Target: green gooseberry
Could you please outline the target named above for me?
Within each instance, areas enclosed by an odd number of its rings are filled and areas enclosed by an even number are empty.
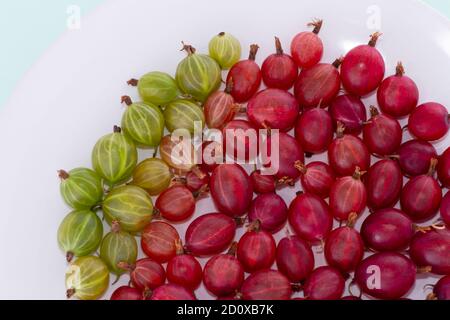
[[[103,137],[98,141],[94,147],[92,154],[92,161],[94,170],[104,178],[109,185],[114,185],[129,180],[133,170],[137,163],[137,150],[135,145],[131,139],[123,133],[120,127],[116,126],[114,128],[114,132]]]
[[[121,101],[126,103],[128,107],[125,111],[122,118],[122,128],[126,134],[134,140],[139,146],[148,147],[157,147],[159,144],[164,132],[164,126],[165,124],[164,117],[159,107],[149,103],[141,102],[133,103],[130,97],[126,96],[123,96]]]
[[[169,187],[171,183],[173,176],[169,166],[162,160],[157,158],[151,158],[145,160],[138,164],[133,172],[133,177],[132,184],[140,187],[144,189],[152,196],[158,195]]]
[[[60,247],[66,254],[67,261],[70,262],[74,256],[80,257],[88,255],[94,252],[100,245],[103,235],[103,225],[101,221],[95,213],[89,210],[79,210],[72,212],[65,217],[59,227],[57,234],[58,243]]]
[[[114,221],[113,220],[111,232],[106,235],[103,240],[100,249],[100,257],[106,264],[111,272],[119,276],[127,271],[124,269],[119,267],[119,263],[125,263],[129,265],[134,265],[136,261],[138,252],[137,243],[135,237],[128,233],[121,230],[118,222]]]
[[[166,73],[160,72],[149,72],[141,77],[139,80],[135,79],[128,80],[128,84],[135,86],[137,86],[140,96],[144,102],[157,105],[163,106],[173,101],[182,95],[177,85],[176,81],[173,77]]]
[[[194,134],[195,122],[201,123],[201,127],[198,128],[202,131],[205,123],[204,114],[202,108],[195,103],[191,101],[187,100],[176,100],[167,105],[164,111],[164,116],[167,129],[172,132],[178,129],[184,129],[188,130],[192,134]]]
[[[88,209],[100,203],[103,197],[103,186],[101,177],[93,170],[85,168],[77,168],[67,172],[63,170],[57,171],[61,180],[60,189],[61,194],[65,202],[71,207],[75,209]]]
[[[139,232],[147,226],[151,222],[153,214],[153,205],[152,200],[147,192],[143,189],[137,186],[129,185],[125,185],[111,190],[106,196],[102,206],[106,220],[110,223],[116,221],[119,223],[122,230],[133,233]]]
[[[223,70],[228,70],[236,63],[240,60],[241,56],[241,45],[239,41],[232,35],[228,33],[222,32],[212,38],[209,44],[209,54],[212,58],[216,60]]]
[[[180,89],[185,93],[202,102],[204,102],[210,94],[218,89],[221,84],[221,69],[218,63],[208,55],[202,54],[195,54],[196,50],[192,46],[183,44],[183,48],[189,55],[179,63],[176,73],[176,80]]]
[[[68,299],[75,295],[75,297],[82,300],[94,300],[100,298],[106,291],[109,285],[109,271],[107,266],[99,257],[93,256],[86,256],[77,259],[77,260],[70,264],[66,272],[65,281],[67,290],[66,294]]]

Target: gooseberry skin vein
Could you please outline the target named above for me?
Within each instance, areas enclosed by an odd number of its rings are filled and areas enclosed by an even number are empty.
[[[115,132],[101,138],[94,147],[92,154],[92,162],[94,170],[104,178],[108,184],[113,185],[118,184],[129,179],[137,162],[137,150],[133,141],[121,132]]]
[[[152,219],[153,211],[153,204],[149,195],[141,188],[129,185],[113,189],[106,197],[102,206],[107,222],[117,221],[123,230],[134,233],[140,231],[148,225]]]
[[[173,132],[178,129],[184,129],[188,130],[192,134],[194,134],[195,122],[201,122],[201,128],[202,130],[205,124],[205,119],[202,108],[195,103],[188,100],[176,100],[167,105],[164,111],[164,117],[166,122],[166,126],[169,131]]]
[[[175,79],[166,73],[160,72],[150,72],[141,77],[138,83],[138,91],[143,101],[147,103],[163,106],[173,101],[181,96],[181,92],[178,87]]]
[[[115,274],[120,275],[127,271],[122,269],[118,266],[118,263],[123,262],[130,264],[135,264],[137,257],[137,245],[136,241],[134,237],[128,233],[123,231],[112,231],[106,235],[102,242],[100,250],[100,256],[102,260],[106,263],[110,271]]]
[[[223,70],[227,70],[231,68],[241,57],[241,46],[239,42],[235,37],[228,33],[222,32],[210,40],[209,47],[209,55],[214,58]]]
[[[159,108],[154,105],[138,102],[127,106],[122,118],[122,127],[125,133],[134,140],[137,145],[145,147],[154,147],[158,146],[163,135],[164,129],[164,117]]]
[[[88,256],[79,258],[71,264],[66,272],[66,284],[68,299],[73,295],[79,299],[84,300],[94,300],[100,298],[105,292],[109,284],[109,272],[105,263],[99,258],[95,256]]]
[[[87,210],[81,210],[77,211],[74,211],[65,217],[58,230],[58,243],[61,249],[66,253],[69,261],[72,254],[78,257],[89,255],[99,247],[103,234],[103,226],[100,220],[94,212]]]
[[[187,94],[189,94],[196,99],[203,102],[210,94],[218,89],[221,83],[221,71],[220,67],[216,61],[207,55],[195,53],[195,49],[189,46],[185,46],[185,50],[194,50],[194,52],[188,52],[188,56],[179,63],[176,73],[176,80],[180,89]]]

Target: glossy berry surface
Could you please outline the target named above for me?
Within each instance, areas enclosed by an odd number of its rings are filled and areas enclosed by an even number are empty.
[[[276,36],[275,40],[276,46],[276,53],[271,55],[265,59],[263,63],[261,68],[262,74],[262,78],[266,86],[270,88],[276,88],[286,90],[290,89],[293,85],[297,77],[298,73],[298,68],[291,56],[284,53],[280,40]]]

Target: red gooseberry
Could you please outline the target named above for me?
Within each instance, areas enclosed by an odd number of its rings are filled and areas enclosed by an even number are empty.
[[[380,252],[389,252],[402,251],[408,247],[415,233],[415,229],[412,220],[404,213],[400,210],[393,208],[378,211],[368,216],[363,223],[360,231],[366,245],[373,250]]]
[[[198,193],[204,191],[208,186],[210,177],[208,172],[205,170],[201,168],[198,169],[201,171],[200,178],[198,173],[190,172],[186,175],[185,180],[185,185],[190,191],[194,193]]]
[[[403,133],[400,125],[398,121],[390,116],[389,115],[381,114],[379,112],[375,107],[371,106],[370,110],[372,118],[364,125],[363,134],[363,139],[370,153],[381,156],[393,155],[398,149],[402,142],[402,135]]]
[[[218,297],[225,297],[234,293],[239,290],[244,280],[244,270],[239,260],[235,257],[237,248],[237,244],[235,241],[231,246],[227,254],[218,255],[210,259],[205,265],[203,273],[203,281],[208,291]]]
[[[424,141],[416,140],[411,140],[401,145],[398,151],[398,156],[399,164],[401,168],[404,175],[412,177],[418,176],[427,173],[429,169],[431,159],[438,157],[437,152],[433,145],[428,142]]]
[[[305,297],[310,300],[338,300],[341,298],[345,288],[345,279],[337,269],[327,266],[323,266],[325,267],[320,267],[313,271],[306,281],[303,289]]]
[[[279,272],[274,270],[261,270],[250,275],[244,282],[241,289],[241,295],[244,300],[289,300],[292,294],[291,284],[285,276]]]
[[[249,102],[247,106],[247,114],[249,121],[259,128],[279,129],[281,131],[286,132],[294,127],[299,111],[299,106],[294,96],[287,91],[276,89],[266,89],[256,94]]]
[[[202,280],[202,268],[200,264],[196,258],[191,255],[185,253],[180,240],[177,243],[177,255],[171,259],[168,263],[166,268],[168,281],[171,283],[177,284],[186,288],[194,291],[200,284]]]
[[[329,200],[330,209],[333,215],[337,220],[342,221],[352,220],[362,213],[366,207],[367,199],[367,194],[365,186],[361,179],[363,173],[357,167],[353,175],[354,176],[344,177],[337,180],[332,187],[330,194],[330,202]]]
[[[196,201],[193,194],[186,186],[180,185],[175,185],[170,187],[161,193],[156,200],[155,207],[161,215],[165,219],[172,222],[177,222],[184,221],[192,216],[194,213],[196,205]]]
[[[290,224],[297,235],[301,238],[311,243],[323,242],[332,229],[333,219],[329,208],[326,202],[316,195],[300,193],[293,201],[290,206],[288,219]]]
[[[157,288],[153,291],[151,296],[151,300],[178,300],[176,301],[183,300],[197,300],[193,292],[179,285],[175,284],[166,284]]]
[[[233,120],[236,115],[240,110],[241,107],[237,104],[231,94],[233,86],[233,82],[231,78],[227,83],[226,89],[223,91],[217,91],[211,94],[206,101],[203,107],[204,111],[205,119],[208,128],[213,129],[222,129],[229,121]]]
[[[338,69],[342,62],[341,58],[330,64],[321,63],[301,71],[294,88],[295,96],[298,102],[303,109],[308,109],[318,107],[327,108],[339,92],[341,83]]]
[[[408,128],[412,135],[421,140],[428,141],[436,141],[444,137],[448,133],[450,125],[448,110],[441,104],[430,102],[421,105],[414,110],[409,117]]]
[[[427,300],[435,300],[450,301],[450,276],[446,276],[442,278],[436,283],[436,284],[433,289],[433,294],[432,292],[429,296],[428,294]]]
[[[185,236],[185,247],[188,253],[190,253],[196,256],[209,256],[217,254],[221,252],[230,245],[234,238],[236,230],[236,222],[230,217],[226,215],[217,213],[209,213],[201,216],[195,219],[187,228]]]
[[[130,277],[132,285],[140,290],[144,292],[148,290],[152,290],[164,284],[166,278],[166,274],[164,269],[161,264],[148,258],[144,258],[136,261],[135,265],[128,265],[127,263],[119,262],[119,267],[126,270],[130,271]]]
[[[296,236],[289,236],[279,241],[276,253],[276,261],[278,269],[283,274],[293,283],[299,283],[305,280],[310,275],[314,268],[315,260],[311,247],[307,242]]]
[[[250,209],[248,214],[248,218],[251,223],[257,220],[260,222],[260,226],[262,230],[269,232],[274,233],[280,230],[287,220],[288,213],[287,206],[284,200],[278,195],[274,193],[268,193],[266,194],[262,194],[256,197],[251,204]]]
[[[328,265],[337,269],[344,274],[349,272],[354,271],[363,258],[364,254],[364,244],[360,234],[353,227],[353,222],[347,226],[338,228],[332,231],[326,239],[324,251],[326,260]]]
[[[139,289],[128,286],[122,286],[118,288],[112,293],[110,300],[144,300],[144,295]]]
[[[318,154],[327,150],[333,139],[334,132],[332,119],[328,111],[321,108],[315,108],[306,111],[299,116],[295,129],[295,137],[302,147],[305,153]]]
[[[316,161],[318,162],[312,162],[305,166],[302,163],[297,166],[300,171],[301,175],[301,184],[305,192],[314,194],[324,199],[328,198],[331,190],[331,188],[334,183],[336,178],[334,173],[330,166],[325,163]]]
[[[383,113],[391,116],[395,118],[401,118],[409,115],[417,106],[419,98],[419,91],[414,81],[405,75],[405,71],[401,62],[398,62],[396,70],[396,74],[385,79],[380,86],[377,93],[377,100]]]
[[[298,73],[298,68],[291,56],[284,53],[281,43],[278,37],[275,37],[276,53],[269,56],[263,63],[261,69],[262,74],[262,78],[267,87],[272,88],[276,88],[286,90],[290,89],[293,85],[297,77]]]
[[[371,256],[362,261],[355,273],[355,281],[363,292],[375,298],[389,300],[395,300],[401,298],[410,291],[414,284],[416,279],[416,268],[411,260],[399,253],[388,252],[384,253],[378,253]]]
[[[213,171],[210,181],[210,190],[212,198],[219,212],[226,214],[232,217],[238,217],[243,215],[247,212],[252,200],[253,194],[253,187],[249,177],[245,170],[238,164],[222,164]]]
[[[361,171],[366,171],[369,169],[371,160],[369,152],[367,148],[361,139],[352,135],[344,135],[345,127],[342,123],[338,123],[337,128],[337,137],[331,144],[328,149],[328,157],[329,163],[334,172],[339,176],[351,176],[355,171],[356,167],[359,167]]]
[[[341,95],[334,99],[330,107],[329,111],[331,116],[335,123],[341,122],[345,127],[345,133],[351,134],[358,135],[362,132],[364,125],[367,120],[367,114],[365,105],[359,97],[348,94],[344,94],[346,95]]]
[[[263,174],[261,170],[256,170],[250,175],[250,179],[252,183],[253,187],[255,193],[259,194],[274,193],[276,189],[276,180],[274,176],[272,175],[267,175]]]
[[[450,230],[446,228],[442,228],[429,227],[429,231],[425,230],[417,232],[411,242],[409,252],[410,257],[418,267],[435,274],[444,275],[450,275]]]
[[[438,177],[443,187],[448,188],[450,188],[450,148],[447,148],[445,152],[439,157],[439,160],[437,168]]]
[[[144,252],[147,256],[156,261],[160,263],[164,263],[169,261],[173,257],[176,255],[176,242],[180,239],[177,230],[172,226],[164,222],[156,221],[151,223],[143,230],[141,238],[141,245]]]
[[[443,221],[447,226],[450,226],[450,192],[447,192],[442,201],[440,209],[440,214]]]
[[[313,66],[320,62],[324,50],[322,41],[318,35],[321,29],[323,24],[323,20],[317,20],[308,24],[308,27],[314,27],[314,30],[311,32],[301,32],[295,36],[291,43],[291,54],[298,67],[303,68],[308,68]]]
[[[299,164],[304,163],[305,159],[304,155],[303,150],[297,140],[288,134],[284,133],[278,133],[278,150],[273,150],[274,152],[278,152],[278,169],[276,175],[275,173],[277,179],[280,184],[287,183],[292,183],[300,177],[300,172],[297,167]],[[267,141],[268,156],[272,156],[272,140],[270,137]]]
[[[365,183],[367,191],[367,202],[370,209],[375,210],[392,207],[397,203],[400,198],[401,191],[403,186],[403,176],[400,167],[396,161],[387,159],[378,162],[371,167],[365,177]]]
[[[265,231],[261,230],[261,224],[259,220],[256,220],[250,224],[247,232],[242,236],[238,243],[237,252],[237,257],[246,272],[251,273],[271,267],[275,260],[276,250],[276,244],[272,235]]]
[[[358,46],[350,51],[344,58],[341,68],[341,77],[344,88],[350,93],[362,97],[376,90],[383,80],[385,72],[385,65],[383,57],[375,47],[379,38],[382,34],[377,32],[371,36],[369,44]]]
[[[436,214],[440,206],[442,199],[442,191],[438,183],[434,177],[437,160],[432,158],[428,174],[412,178],[404,187],[401,194],[401,205],[402,209],[413,221],[420,222],[430,219]]]
[[[253,95],[257,92],[261,84],[262,77],[260,68],[255,61],[256,55],[260,46],[254,44],[250,46],[250,51],[249,58],[246,60],[240,61],[233,66],[230,70],[227,76],[227,83],[232,82],[233,84],[231,94],[237,103],[242,103],[246,102],[251,99]]]
[[[258,143],[254,143],[258,140],[258,132],[254,126],[249,121],[243,120],[232,120],[222,129],[223,139],[223,147],[227,156],[232,159],[237,160],[240,162],[248,162],[256,158],[258,151]]]

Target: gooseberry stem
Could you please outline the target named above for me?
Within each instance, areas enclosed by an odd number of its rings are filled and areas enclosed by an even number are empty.
[[[341,58],[336,59],[332,64],[337,70],[341,65],[343,61],[343,57],[339,57]]]
[[[227,253],[228,255],[235,256],[237,251],[238,241],[237,243],[236,241],[232,243]]]
[[[371,38],[368,44],[370,46],[375,47],[377,43],[378,40],[382,34],[383,33],[377,32],[375,32],[375,33],[371,35]]]
[[[436,158],[432,158],[434,159],[431,159],[430,163],[430,167],[427,175],[431,177],[435,174],[437,165],[438,164],[438,160]]]
[[[373,118],[379,115],[379,113],[378,109],[374,106],[372,106],[374,105],[370,106],[370,113],[372,118]]]
[[[283,55],[284,53],[280,39],[277,37],[275,37],[275,41],[276,51],[277,55]]]
[[[337,128],[336,132],[337,134],[337,138],[342,138],[344,135],[345,129],[345,125],[341,122],[337,122]]]
[[[405,73],[404,67],[402,63],[403,62],[398,62],[396,69],[396,76],[402,77]]]
[[[122,131],[121,127],[115,125],[113,129],[113,132],[116,133],[121,133]]]
[[[249,60],[255,61],[257,53],[259,49],[259,46],[256,44],[252,44],[250,47]]]
[[[196,50],[195,48],[190,45],[186,44],[182,41],[182,43],[183,47],[181,51],[185,51],[189,54],[187,55],[191,55],[195,54]]]
[[[69,173],[64,170],[59,170],[58,173],[58,177],[63,180],[67,180],[70,176],[69,177]]]
[[[66,296],[68,300],[69,299],[75,294],[75,289],[71,288],[72,289],[68,289],[66,292]]]
[[[314,27],[313,31],[311,31],[315,34],[319,34],[319,33],[321,29],[323,24],[323,20],[319,19],[315,19],[315,20],[307,24],[308,27]]]
[[[66,253],[66,260],[69,264],[71,262],[74,256],[74,255],[73,253],[69,251],[69,252]]]
[[[134,87],[138,85],[139,81],[139,80],[133,78],[127,81],[128,86],[129,85],[134,86]]]
[[[125,95],[121,97],[121,103],[125,103],[128,107],[129,106],[133,104],[131,97]]]

